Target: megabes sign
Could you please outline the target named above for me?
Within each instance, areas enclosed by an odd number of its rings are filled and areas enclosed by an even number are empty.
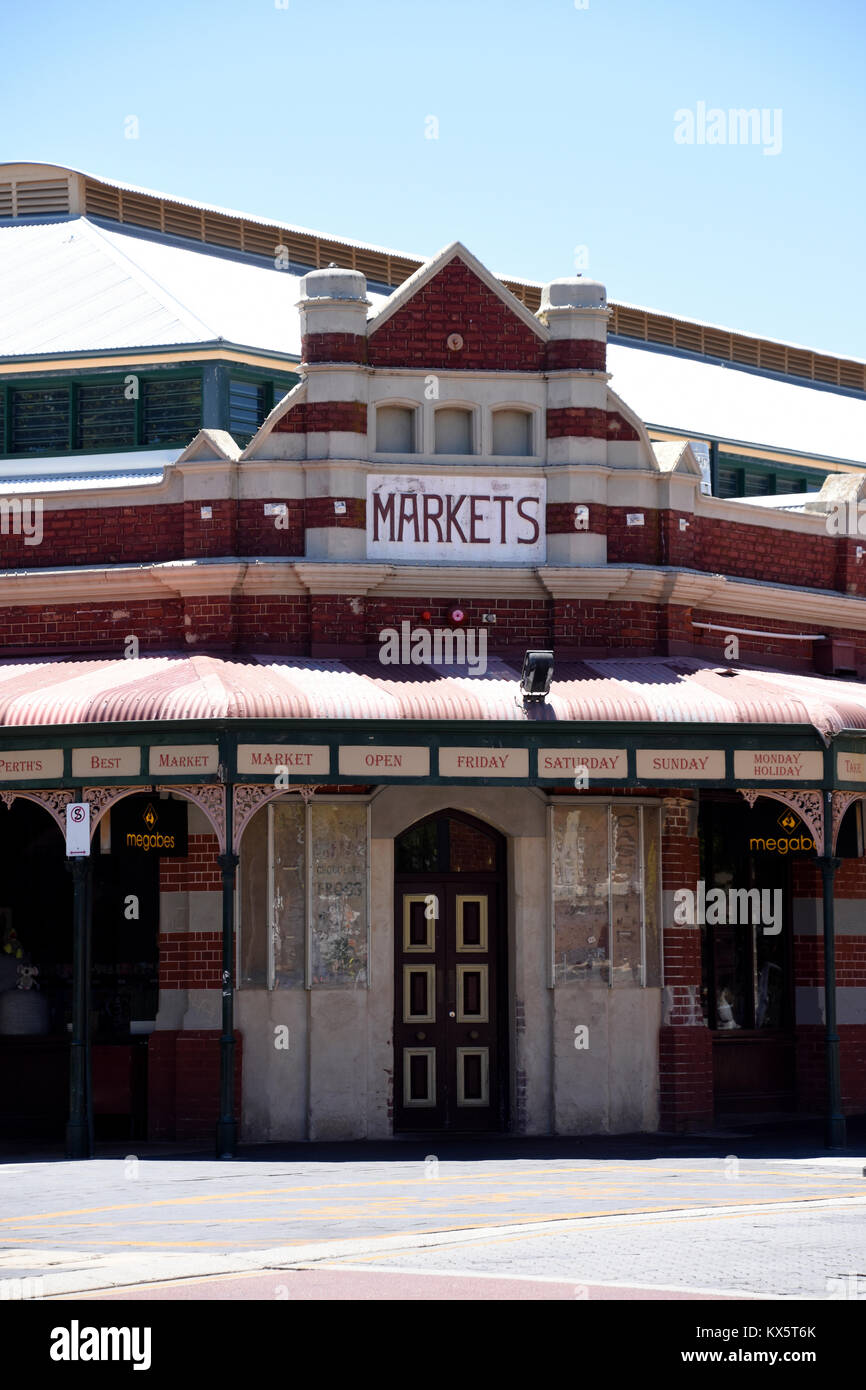
[[[538,565],[546,561],[546,536],[545,525],[546,483],[544,478],[455,475],[373,475],[367,479],[367,558],[373,560],[404,560],[494,564],[499,563]]]
[[[186,857],[188,850],[187,803],[181,801],[163,800],[156,796],[133,796],[122,800],[111,809],[111,840],[113,852],[138,857]]]

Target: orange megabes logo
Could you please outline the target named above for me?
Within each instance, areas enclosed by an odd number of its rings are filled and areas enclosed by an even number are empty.
[[[129,831],[126,836],[126,846],[141,849],[146,852],[155,849],[170,849],[175,847],[175,838],[173,834],[168,835],[158,834],[135,834]]]
[[[802,835],[798,837],[790,837],[768,838],[758,837],[750,838],[749,845],[750,850],[754,850],[784,854],[805,851],[816,851],[815,841],[809,835]]]

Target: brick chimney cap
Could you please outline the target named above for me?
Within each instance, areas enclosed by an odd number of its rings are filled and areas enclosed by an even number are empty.
[[[551,309],[603,309],[607,308],[606,287],[598,281],[582,277],[564,277],[550,282],[543,287],[541,301],[541,312]]]

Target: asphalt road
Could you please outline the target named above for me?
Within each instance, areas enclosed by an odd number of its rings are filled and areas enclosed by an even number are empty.
[[[759,1144],[729,1135],[722,1141],[571,1141],[449,1146],[346,1146],[251,1150],[236,1161],[218,1162],[202,1154],[181,1158],[151,1151],[78,1163],[16,1160],[0,1167],[0,1298],[142,1297],[181,1299],[462,1299],[759,1298],[866,1299],[866,1160],[855,1148],[831,1157],[817,1147],[781,1141]]]

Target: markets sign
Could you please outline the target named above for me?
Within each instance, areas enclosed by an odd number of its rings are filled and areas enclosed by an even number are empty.
[[[187,803],[183,801],[163,800],[157,796],[132,796],[119,801],[111,813],[111,842],[113,852],[138,857],[186,857],[188,850]]]
[[[383,560],[447,561],[457,564],[475,563],[542,564],[546,558],[545,508],[547,484],[543,478],[461,475],[371,475],[367,478],[367,559]]]

